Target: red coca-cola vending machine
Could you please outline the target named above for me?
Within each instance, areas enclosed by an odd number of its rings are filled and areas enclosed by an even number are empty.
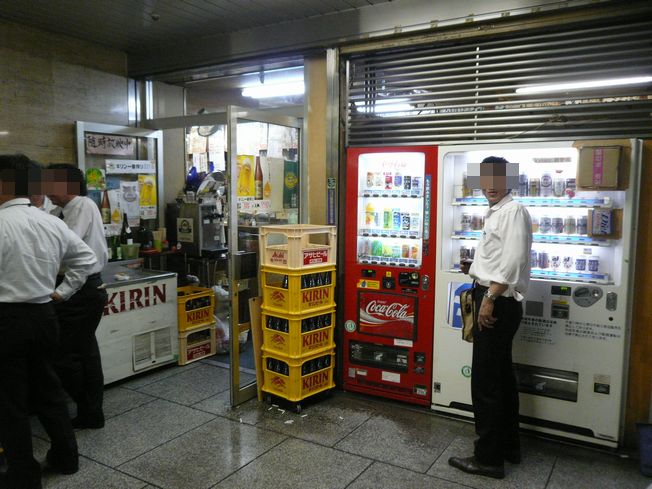
[[[347,175],[345,241],[343,362],[343,385],[345,390],[361,392],[424,405],[430,405],[432,371],[436,210],[437,148],[433,146],[350,148],[347,154]]]

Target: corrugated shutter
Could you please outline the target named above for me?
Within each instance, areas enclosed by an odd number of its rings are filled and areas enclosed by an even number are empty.
[[[351,146],[516,141],[608,137],[652,137],[652,83],[635,85],[526,95],[516,92],[516,88],[535,85],[639,76],[652,76],[652,21],[638,19],[634,22],[606,25],[576,26],[557,31],[534,32],[453,43],[381,51],[350,56],[347,60],[347,144]]]

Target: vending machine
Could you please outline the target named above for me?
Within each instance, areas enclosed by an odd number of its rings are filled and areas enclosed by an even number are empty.
[[[346,390],[361,392],[424,405],[430,405],[433,336],[434,290],[437,171],[437,148],[432,146],[415,147],[351,148],[347,154],[347,181],[345,235],[344,320],[343,343],[343,385]]]
[[[532,218],[531,282],[523,303],[524,317],[514,339],[513,358],[520,395],[521,427],[611,447],[617,446],[621,436],[632,293],[640,163],[639,141],[620,140],[439,147],[438,235],[437,260],[432,405],[434,410],[472,417],[471,386],[472,345],[461,340],[460,292],[471,285],[471,279],[459,271],[460,258],[472,258],[482,230],[487,203],[480,190],[468,188],[466,171],[468,163],[479,163],[487,156],[500,156],[519,165],[518,188],[511,189],[513,197],[527,207]]]

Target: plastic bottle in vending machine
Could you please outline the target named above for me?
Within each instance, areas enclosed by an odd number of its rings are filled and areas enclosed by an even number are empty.
[[[412,231],[416,231],[420,232],[421,230],[421,217],[420,213],[411,213],[410,216],[410,230]]]
[[[391,190],[393,187],[393,179],[392,172],[388,171],[384,173],[384,177],[385,187],[384,185],[385,190]]]
[[[370,227],[378,227],[379,223],[378,213],[376,211],[372,203],[370,201],[365,208],[365,226]]]
[[[397,171],[394,175],[394,181],[393,179],[394,188],[397,189],[402,189],[403,187],[403,178],[401,174]]]
[[[392,213],[392,209],[388,208],[385,208],[383,212],[383,228],[386,229],[392,229],[392,221],[393,217]]]

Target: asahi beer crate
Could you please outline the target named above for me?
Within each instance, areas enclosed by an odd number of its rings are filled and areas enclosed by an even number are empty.
[[[334,298],[335,288],[335,266],[314,268],[309,271],[293,271],[281,268],[262,266],[261,273],[263,296],[263,306],[272,312],[283,314],[304,314],[315,313],[323,309],[335,306]]]
[[[286,356],[295,359],[312,355],[332,349],[334,345],[335,308],[331,308],[315,314],[295,315],[288,315],[269,311],[263,305],[262,310],[263,346],[267,352]]]
[[[320,353],[298,360],[266,352],[263,346],[263,358],[264,380],[262,390],[267,393],[281,397],[292,402],[297,402],[306,398],[334,387],[333,379],[334,355],[333,351]]]
[[[178,321],[178,327],[179,331],[197,328],[201,326],[213,324],[215,321],[214,317],[215,297],[212,289],[203,287],[193,286],[177,287]]]
[[[283,267],[291,269],[301,269],[334,265],[336,261],[336,227],[305,224],[300,225],[287,225],[261,226],[259,230],[260,242],[260,253],[261,265],[268,266]]]
[[[179,333],[179,365],[185,365],[212,355],[216,354],[216,335],[215,324],[207,326],[201,326],[197,328],[187,330]]]

